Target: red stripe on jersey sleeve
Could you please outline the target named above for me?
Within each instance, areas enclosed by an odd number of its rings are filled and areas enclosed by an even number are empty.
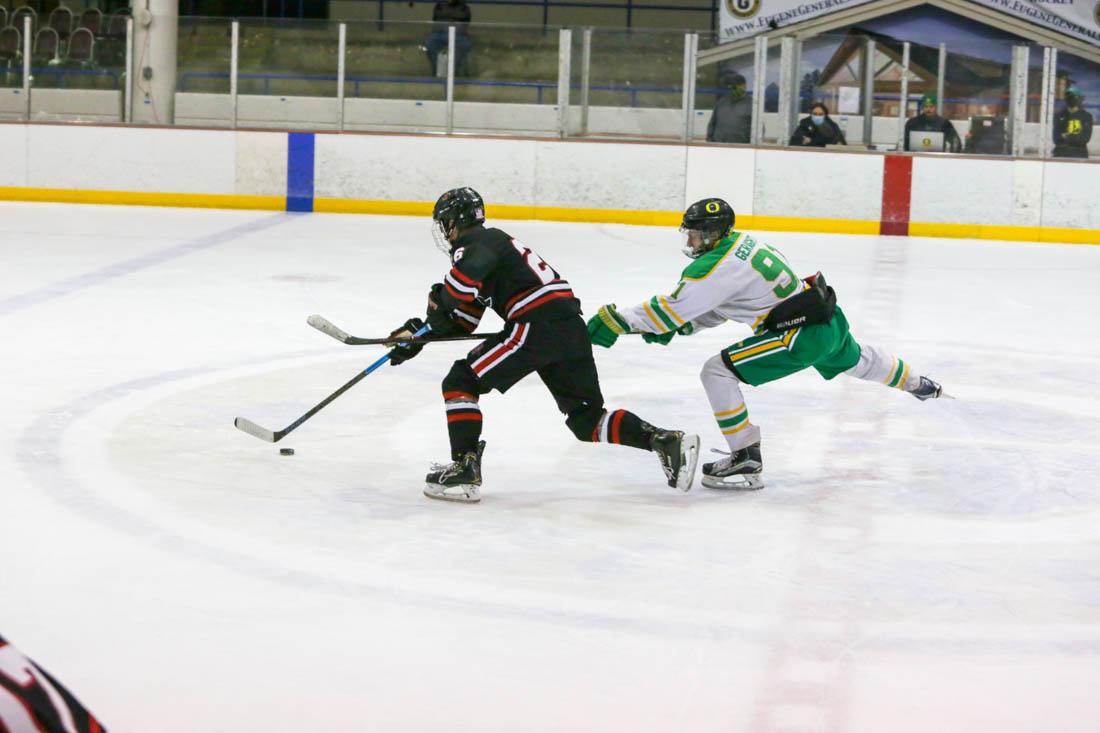
[[[476,281],[465,275],[455,265],[450,272],[458,281],[468,286],[480,289],[482,285],[481,281]]]
[[[460,292],[456,290],[448,283],[444,283],[445,289],[448,294],[456,300],[464,302],[471,302],[474,300],[474,296],[470,294]]]

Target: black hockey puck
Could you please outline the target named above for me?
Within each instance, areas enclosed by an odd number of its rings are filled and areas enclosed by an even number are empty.
[[[287,456],[294,455],[295,452],[293,448],[280,448],[280,455]]]

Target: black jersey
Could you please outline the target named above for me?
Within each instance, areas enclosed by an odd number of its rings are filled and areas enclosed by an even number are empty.
[[[944,136],[944,149],[948,152],[960,152],[962,145],[957,133],[951,122],[945,118],[935,115],[928,116],[920,113],[906,122],[904,130],[904,150],[910,150],[909,133],[915,131],[926,132],[942,132]]]
[[[1091,138],[1093,123],[1091,114],[1082,109],[1071,110],[1063,109],[1055,116],[1053,128],[1053,140],[1055,144],[1053,155],[1057,157],[1088,158],[1088,152],[1087,145]]]
[[[506,321],[530,322],[560,319],[581,314],[580,303],[566,280],[529,248],[499,229],[477,226],[459,236],[452,250],[452,268],[444,278],[443,306],[452,311],[456,322],[470,330],[476,325],[484,308],[491,308]]]
[[[60,683],[0,637],[0,730],[12,733],[104,733],[105,729]]]

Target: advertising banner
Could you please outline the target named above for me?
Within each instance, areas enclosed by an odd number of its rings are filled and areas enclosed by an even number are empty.
[[[853,7],[866,4],[873,0],[720,0],[719,35],[722,42],[738,40],[769,32],[781,32],[784,27]],[[1094,44],[1100,44],[1100,0],[966,0]]]

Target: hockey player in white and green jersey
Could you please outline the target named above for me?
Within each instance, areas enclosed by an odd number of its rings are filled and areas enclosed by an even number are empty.
[[[723,199],[709,198],[692,204],[684,214],[681,230],[685,237],[684,253],[694,260],[683,272],[676,288],[669,295],[659,295],[633,307],[620,309],[613,304],[604,305],[587,323],[591,342],[610,348],[621,334],[641,333],[646,342],[668,344],[675,334],[688,335],[732,320],[749,325],[755,335],[731,345],[705,362],[700,375],[716,421],[731,451],[727,458],[703,465],[703,485],[712,488],[758,489],[763,487],[760,428],[750,422],[740,384],[761,385],[812,366],[827,380],[841,374],[879,383],[911,393],[921,401],[942,396],[941,385],[911,370],[908,363],[877,348],[857,343],[850,333],[847,320],[821,274],[800,279],[779,251],[745,233],[734,231],[734,211]]]

